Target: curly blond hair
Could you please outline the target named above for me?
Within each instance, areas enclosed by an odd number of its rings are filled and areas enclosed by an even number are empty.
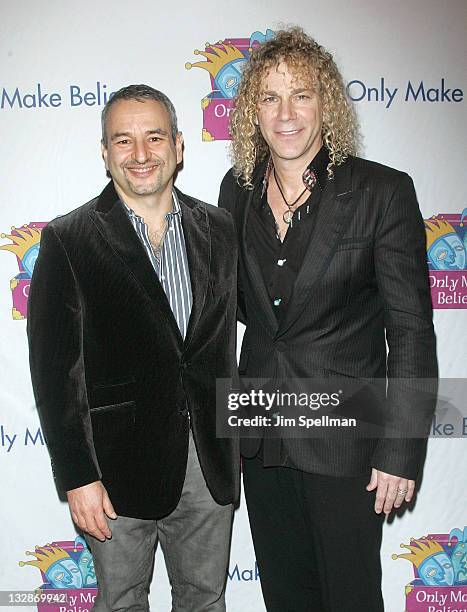
[[[358,128],[355,112],[346,95],[343,80],[331,54],[310,37],[299,27],[294,26],[277,31],[274,38],[265,42],[254,50],[245,66],[235,102],[235,108],[231,115],[230,125],[232,154],[235,176],[240,179],[245,187],[252,189],[252,177],[255,166],[269,156],[269,148],[262,135],[256,119],[258,101],[261,91],[263,80],[270,68],[278,66],[281,62],[285,62],[290,71],[296,76],[312,82],[321,99],[323,112],[322,139],[329,152],[328,176],[333,177],[333,166],[343,163],[348,156],[357,152]]]

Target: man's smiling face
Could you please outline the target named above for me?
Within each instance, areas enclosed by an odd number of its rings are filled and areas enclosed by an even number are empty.
[[[257,114],[259,126],[262,134],[269,147],[275,162],[298,160],[303,161],[303,169],[311,162],[322,146],[322,108],[321,99],[315,88],[311,76],[307,79],[290,71],[286,63],[282,61],[276,66],[270,68],[263,81],[257,105]]]
[[[128,204],[136,199],[149,197],[168,188],[172,189],[173,176],[177,166],[182,160],[182,135],[178,133],[174,142],[168,112],[162,103],[151,99],[131,100],[118,100],[109,110],[106,126],[106,141],[102,146],[102,152],[106,166],[112,177],[119,194]]]

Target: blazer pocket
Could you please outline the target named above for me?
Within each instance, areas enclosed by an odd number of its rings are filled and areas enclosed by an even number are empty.
[[[129,448],[133,446],[134,440],[135,416],[136,406],[134,401],[128,401],[117,404],[100,406],[90,409],[94,443],[98,454],[104,452],[116,452],[124,448]]]
[[[373,247],[374,243],[374,239],[358,239],[351,238],[347,239],[343,239],[337,247],[337,251],[356,249],[368,249]]]
[[[93,384],[89,397],[91,410],[97,410],[106,407],[110,407],[120,405],[124,403],[134,401],[136,393],[136,381],[133,376],[127,379],[113,380]]]
[[[134,406],[135,402],[133,401],[125,401],[127,402],[122,402],[118,404],[114,404],[99,406],[94,407],[90,408],[90,413],[93,414],[99,413],[101,414],[105,412],[113,412],[111,411],[118,412],[123,409],[128,408]]]

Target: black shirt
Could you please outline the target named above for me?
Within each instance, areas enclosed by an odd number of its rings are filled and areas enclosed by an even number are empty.
[[[323,146],[304,172],[303,179],[305,185],[309,184],[310,170],[315,174],[316,182],[312,188],[308,186],[310,194],[306,201],[295,210],[283,242],[279,238],[274,216],[267,200],[267,187],[272,168],[270,160],[263,180],[262,189],[253,201],[248,220],[247,231],[248,242],[252,244],[278,320],[282,317],[285,312],[292,293],[295,281],[301,267],[305,253],[311,240],[321,199],[327,184],[327,169],[329,158],[327,147]],[[265,466],[278,466],[295,467],[285,452],[280,438],[271,438],[265,437],[258,454]],[[284,213],[288,209],[284,202]]]
[[[267,184],[272,167],[269,163],[263,182],[262,196],[254,200],[249,214],[247,234],[249,243],[252,244],[266,284],[277,318],[281,318],[286,309],[291,296],[295,281],[302,264],[304,256],[311,239],[322,194],[327,184],[327,166],[329,162],[328,150],[323,146],[309,165],[304,174],[304,182],[306,186],[305,175],[309,176],[309,170],[313,171],[316,178],[316,184],[312,188],[306,201],[295,210],[283,242],[279,238],[274,216],[267,200]],[[284,202],[284,213],[288,210]]]

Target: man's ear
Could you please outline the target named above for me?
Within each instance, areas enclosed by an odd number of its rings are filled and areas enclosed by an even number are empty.
[[[176,139],[175,138],[176,155],[177,165],[181,163],[183,159],[183,143],[184,141],[182,132],[177,132]]]
[[[104,161],[105,166],[106,170],[109,170],[107,160],[108,151],[106,146],[102,140],[101,142],[101,154]]]

